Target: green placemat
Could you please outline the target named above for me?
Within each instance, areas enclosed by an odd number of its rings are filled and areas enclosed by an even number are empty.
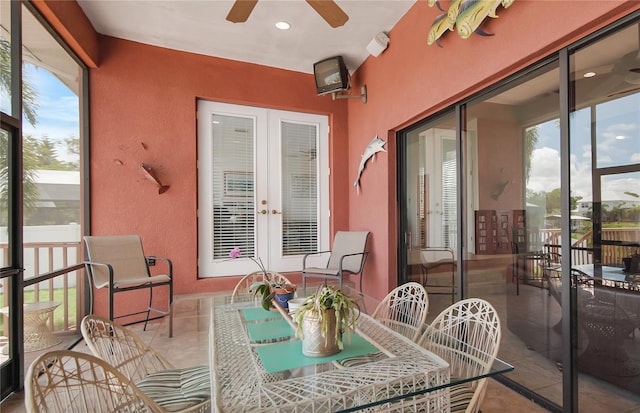
[[[282,316],[279,312],[267,311],[260,307],[254,307],[250,308],[242,309],[243,316],[246,321],[251,321],[266,320],[271,319],[282,318]]]
[[[307,357],[302,354],[302,342],[299,340],[295,340],[271,344],[257,347],[256,350],[263,365],[266,371],[270,373],[319,364],[351,357],[374,353],[380,351],[376,347],[360,336],[354,333],[350,333],[350,343],[344,342],[344,349],[335,355],[324,357]]]
[[[291,326],[284,318],[269,321],[247,324],[247,328],[250,339],[254,342],[259,342],[267,340],[291,337],[295,335],[295,331]]]

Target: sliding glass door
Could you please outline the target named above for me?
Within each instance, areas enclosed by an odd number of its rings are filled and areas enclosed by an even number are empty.
[[[17,120],[0,112],[0,234],[1,242],[8,245],[7,253],[0,264],[0,401],[16,389],[15,384],[22,381],[21,361],[19,357],[21,343],[19,339],[21,330],[19,323],[22,317],[13,309],[21,307],[22,301],[20,285],[22,278],[21,264],[18,257],[20,253],[17,249],[19,222],[21,183],[18,165],[19,145],[19,129]]]
[[[640,24],[637,17],[595,39],[587,39],[438,114],[398,133],[398,166],[400,215],[399,282],[421,281],[430,295],[430,318],[452,301],[435,296],[452,279],[455,285],[453,300],[471,297],[485,298],[498,310],[503,330],[499,356],[515,365],[515,371],[500,379],[552,410],[592,412],[625,410],[640,403],[640,154]],[[449,257],[424,252],[434,246],[454,251]]]

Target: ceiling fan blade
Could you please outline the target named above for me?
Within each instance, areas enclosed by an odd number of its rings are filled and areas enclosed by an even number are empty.
[[[625,95],[630,93],[633,92],[640,90],[640,87],[635,87],[637,88],[633,88],[626,90],[622,91],[613,93],[607,96],[608,97],[613,97],[621,95]]]
[[[333,0],[305,0],[327,23],[334,28],[342,26],[348,21],[349,17]]]
[[[255,6],[258,0],[236,0],[233,5],[231,9],[226,17],[226,20],[235,23],[245,22],[247,20]]]

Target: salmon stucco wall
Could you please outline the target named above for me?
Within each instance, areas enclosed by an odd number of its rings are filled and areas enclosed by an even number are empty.
[[[370,229],[373,233],[372,252],[366,275],[367,292],[380,297],[396,284],[398,243],[404,238],[398,231],[396,189],[396,132],[416,121],[424,118],[487,86],[635,10],[640,9],[640,2],[608,1],[603,2],[571,0],[554,2],[517,0],[509,8],[497,7],[498,19],[488,19],[482,26],[495,36],[472,35],[469,39],[462,39],[454,32],[448,32],[441,39],[442,47],[426,45],[427,35],[433,20],[443,12],[423,1],[418,1],[390,32],[390,46],[378,57],[369,57],[353,76],[352,82],[357,91],[362,84],[367,85],[368,99],[366,104],[356,100],[349,101],[349,156],[351,163],[348,173],[348,181],[353,182],[357,169],[357,163],[368,142],[376,135],[388,140],[388,153],[379,154],[374,162],[370,162],[362,176],[360,193],[352,187],[349,193],[349,225],[353,230]]]
[[[179,294],[231,289],[238,278],[197,279],[197,233],[196,102],[198,98],[232,103],[325,114],[329,115],[332,134],[330,138],[331,167],[337,177],[346,175],[346,162],[340,154],[346,152],[346,104],[316,95],[312,75],[165,49],[108,37],[100,37],[101,65],[92,71],[90,80],[91,102],[91,234],[137,233],[142,236],[146,252],[173,259],[175,275],[175,292]],[[153,167],[162,183],[170,184],[170,189],[161,196],[158,189],[142,175],[139,165],[143,162]],[[332,204],[337,199],[344,199],[345,184],[338,180],[332,180]],[[347,214],[335,211],[332,224],[335,229],[347,229]]]

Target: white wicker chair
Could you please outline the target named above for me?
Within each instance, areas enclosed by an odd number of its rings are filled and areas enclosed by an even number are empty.
[[[372,317],[382,324],[415,342],[420,336],[422,327],[426,319],[428,311],[428,296],[426,291],[422,285],[416,282],[409,282],[397,287],[388,294],[378,305],[372,315]],[[382,352],[378,352],[370,354],[356,356],[334,361],[333,365],[339,368],[349,367],[374,362],[387,358],[388,356]]]
[[[428,327],[418,342],[424,347],[446,360],[450,365],[452,379],[462,379],[489,372],[493,362],[497,355],[501,337],[501,330],[500,321],[496,311],[491,304],[482,299],[472,298],[457,302],[442,311]],[[451,386],[451,412],[463,411],[468,413],[477,412],[483,399],[487,384],[487,378]]]
[[[254,283],[261,282],[265,281],[265,273],[261,271],[255,271],[244,276],[236,285],[233,291],[231,298],[231,303],[233,303],[235,298],[236,297],[241,294],[248,294],[250,288]],[[287,277],[277,272],[267,271],[266,274],[268,279],[266,281],[279,283],[284,284],[292,284],[287,278]]]
[[[210,375],[208,366],[199,366],[180,369],[175,367],[161,355],[142,341],[138,336],[128,329],[118,325],[105,318],[93,315],[88,315],[83,318],[81,325],[82,334],[87,345],[92,353],[108,363],[137,385],[137,387],[167,411],[194,412],[208,412],[210,408]]]
[[[372,317],[384,325],[414,341],[417,340],[422,332],[421,329],[427,317],[429,303],[427,293],[424,287],[420,284],[416,282],[409,282],[397,287],[393,290],[380,302],[372,315]]]
[[[92,355],[66,350],[58,350],[45,353],[34,360],[27,371],[25,381],[25,410],[30,413],[43,412],[57,413],[62,412],[148,412],[160,413],[165,411],[140,390],[122,374],[102,360]]]

